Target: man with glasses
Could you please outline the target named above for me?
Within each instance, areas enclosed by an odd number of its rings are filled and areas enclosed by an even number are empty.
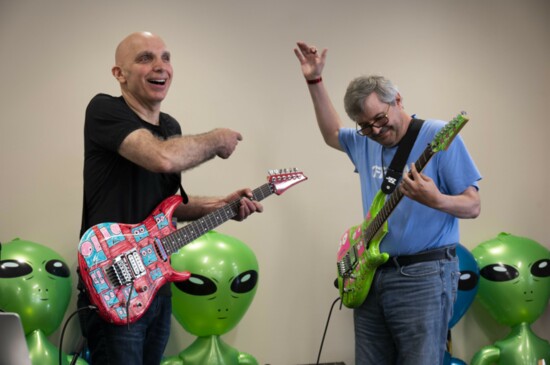
[[[455,246],[459,241],[458,218],[476,218],[480,212],[480,200],[477,181],[482,178],[459,135],[447,150],[436,154],[420,174],[414,163],[444,125],[444,121],[426,120],[422,124],[405,165],[411,168],[403,174],[398,187],[404,196],[388,220],[388,232],[380,244],[380,251],[390,254],[390,259],[377,269],[368,294],[364,302],[354,309],[355,345],[355,364],[408,365],[443,364],[448,326],[452,313],[459,275]],[[366,216],[376,195],[379,191],[390,164],[413,119],[404,109],[401,95],[391,81],[381,76],[358,77],[349,84],[344,99],[346,113],[357,124],[355,129],[344,126],[332,103],[322,78],[322,72],[326,62],[327,48],[319,53],[315,47],[299,41],[294,51],[300,63],[312,100],[318,125],[326,144],[347,154],[360,178],[363,209]]]

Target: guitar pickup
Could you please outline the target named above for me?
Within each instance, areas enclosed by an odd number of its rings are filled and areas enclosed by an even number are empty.
[[[358,262],[358,259],[359,255],[357,249],[358,245],[354,245],[350,251],[348,252],[349,260],[350,269],[352,270],[353,269],[357,266]]]
[[[125,253],[127,261],[129,265],[132,270],[133,277],[136,278],[143,276],[146,272],[146,270],[141,259],[139,254],[136,249],[133,249]]]
[[[125,253],[114,258],[112,265],[108,268],[106,270],[107,275],[113,286],[117,287],[131,283],[136,279],[146,274],[146,270],[136,249],[133,249]]]

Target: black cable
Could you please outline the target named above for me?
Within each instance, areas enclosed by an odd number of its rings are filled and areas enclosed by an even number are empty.
[[[324,331],[321,343],[319,350],[318,356],[317,358],[316,365],[319,365],[319,363],[323,346],[325,338],[328,328],[329,323],[334,306],[341,298],[339,296],[338,298],[334,300],[331,306],[327,320]]]
[[[84,337],[82,336],[80,336],[80,340],[77,347],[74,355],[70,363],[70,365],[75,365],[77,360],[81,354],[86,344],[86,341]]]
[[[97,306],[90,305],[83,307],[79,308],[70,315],[65,322],[61,334],[59,348],[59,365],[62,365],[62,355],[63,351],[62,349],[63,341],[66,329],[68,324],[72,318],[73,317],[81,311],[84,310],[97,310]],[[78,357],[78,353],[77,355],[76,353],[71,364],[74,364],[76,360],[74,359]]]

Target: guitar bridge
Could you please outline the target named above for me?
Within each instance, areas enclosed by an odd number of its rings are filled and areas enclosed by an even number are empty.
[[[132,249],[114,258],[113,263],[106,271],[108,277],[112,284],[116,287],[132,283],[136,279],[146,274],[146,270],[136,249]]]
[[[353,246],[337,264],[338,271],[341,277],[353,277],[352,272],[355,268],[358,262],[358,255],[356,246]]]

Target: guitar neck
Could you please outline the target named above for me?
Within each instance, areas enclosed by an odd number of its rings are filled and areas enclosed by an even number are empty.
[[[376,216],[369,225],[365,231],[364,235],[366,242],[370,242],[384,224],[403,197],[403,195],[398,186],[390,195]],[[424,151],[420,157],[415,163],[417,171],[421,172],[435,153],[430,145]]]
[[[240,199],[236,199],[230,203],[192,222],[164,237],[160,239],[168,255],[170,255],[178,251],[178,250],[194,240],[227,221],[237,216],[240,205]],[[253,190],[253,200],[260,201],[274,193],[270,184],[267,183]]]

